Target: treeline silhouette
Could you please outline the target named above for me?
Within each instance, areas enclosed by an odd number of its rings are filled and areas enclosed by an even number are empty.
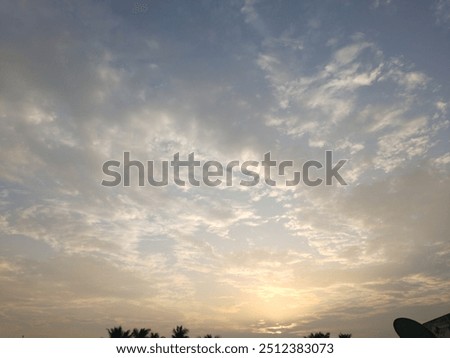
[[[306,338],[330,338],[330,334],[329,332],[325,333],[321,332],[315,332],[311,333],[307,336],[303,337]],[[349,333],[339,333],[338,337],[341,338],[351,338],[353,334]]]
[[[135,328],[132,330],[125,330],[120,326],[107,329],[110,338],[166,338],[165,336],[161,336],[156,332],[152,332],[150,328]],[[172,329],[172,338],[189,338],[189,329],[180,325]],[[304,338],[330,338],[330,333],[316,332],[311,332],[308,336],[304,336]],[[339,333],[338,338],[351,338],[353,334],[347,333]],[[197,338],[221,338],[217,335],[207,334],[202,337]]]
[[[165,336],[161,336],[156,332],[152,332],[150,328],[141,328],[139,329],[135,328],[132,330],[124,330],[121,325],[120,326],[107,329],[110,338],[166,338]],[[176,326],[172,331],[172,338],[189,338],[188,334],[190,330],[182,326]],[[218,335],[214,336],[210,334],[207,334],[202,337],[205,338],[221,338]]]

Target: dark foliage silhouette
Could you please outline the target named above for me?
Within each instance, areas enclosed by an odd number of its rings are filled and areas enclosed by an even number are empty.
[[[122,326],[117,326],[119,327],[115,327],[108,329],[107,329],[109,337],[112,338],[163,338],[165,337],[160,337],[159,333],[155,332],[151,332],[151,328],[139,328],[141,329],[134,328],[132,331],[123,329]]]
[[[134,328],[132,332],[132,337],[135,338],[149,338],[149,336],[151,329],[145,328],[139,328],[141,329]]]
[[[310,333],[307,337],[304,338],[330,338],[330,334],[329,332],[325,333],[321,332],[312,332],[314,333]]]
[[[132,336],[132,335],[129,330],[124,331],[122,327],[120,326],[116,327],[114,327],[110,329],[107,329],[108,333],[110,338],[131,338]]]
[[[189,336],[187,334],[189,333],[189,329],[185,328],[181,325],[182,326],[178,326],[172,330],[172,338],[189,338]]]
[[[202,338],[222,338],[218,335],[214,336],[211,334],[207,334]]]
[[[352,334],[348,333],[339,333],[339,338],[351,338],[352,336]]]

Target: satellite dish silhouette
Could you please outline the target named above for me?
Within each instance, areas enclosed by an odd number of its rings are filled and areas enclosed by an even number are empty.
[[[436,338],[436,336],[430,331],[421,324],[411,319],[407,318],[398,318],[394,320],[393,326],[396,332],[400,338]]]

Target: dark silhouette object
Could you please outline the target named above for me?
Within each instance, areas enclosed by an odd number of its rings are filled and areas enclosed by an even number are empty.
[[[330,334],[329,332],[325,333],[321,332],[313,332],[315,333],[311,333],[306,337],[304,338],[330,338]]]
[[[117,326],[119,327],[114,327],[110,329],[107,329],[108,333],[110,338],[131,338],[132,336],[132,335],[129,330],[124,331],[121,326]]]
[[[427,322],[423,323],[423,326],[435,334],[437,338],[450,338],[450,313],[447,314],[439,317],[438,317]]]
[[[122,327],[118,326],[107,330],[110,338],[165,338],[159,336],[159,333],[155,332],[151,332],[151,328],[139,328],[141,329],[134,328],[132,331],[128,330],[124,331]]]
[[[132,337],[135,338],[149,338],[149,336],[151,329],[146,328],[142,328],[140,329],[134,328],[132,332]]]
[[[178,326],[172,330],[172,338],[189,338],[189,336],[187,334],[189,333],[189,329],[185,328],[184,329],[182,325],[180,326]]]
[[[348,333],[339,333],[339,336],[337,337],[342,338],[351,338],[352,336],[352,334]]]
[[[393,325],[396,332],[400,338],[437,338],[434,334],[421,324],[411,319],[407,318],[398,318],[394,320]]]
[[[220,338],[220,336],[218,335],[214,336],[211,334],[207,334],[202,338]]]

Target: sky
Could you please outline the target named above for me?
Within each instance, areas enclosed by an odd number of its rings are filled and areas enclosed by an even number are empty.
[[[166,336],[176,324],[188,327],[193,337],[210,333],[228,337],[301,337],[315,331],[352,333],[354,337],[396,337],[391,322],[401,316],[424,322],[450,312],[450,37],[450,0],[296,1],[283,0],[179,1],[171,0],[1,1],[0,10],[0,337],[103,337],[110,326],[147,327]],[[308,159],[324,163],[326,150],[333,152],[333,162],[347,160],[339,172],[347,184],[288,186],[280,179],[275,187],[262,182],[250,187],[239,185],[240,174],[233,173],[233,185],[138,186],[136,167],[130,186],[104,187],[103,163],[110,160],[123,161],[124,151],[134,160],[161,162],[193,153],[199,162],[261,161],[268,151],[275,161],[293,160],[299,169]],[[324,169],[312,168],[311,178],[324,176]]]

